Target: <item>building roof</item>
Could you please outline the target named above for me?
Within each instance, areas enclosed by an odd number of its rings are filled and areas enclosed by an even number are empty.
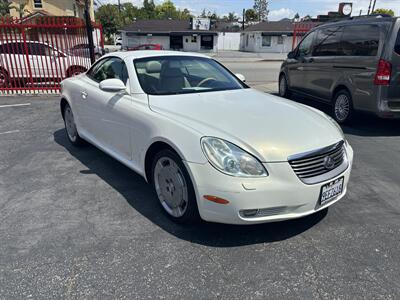
[[[252,31],[271,32],[293,33],[294,28],[294,22],[286,21],[264,21],[266,22],[261,22],[250,26],[245,29],[245,31]]]
[[[121,29],[122,31],[145,32],[164,32],[179,31],[183,31],[192,30],[189,20],[137,20],[131,24],[126,26]]]

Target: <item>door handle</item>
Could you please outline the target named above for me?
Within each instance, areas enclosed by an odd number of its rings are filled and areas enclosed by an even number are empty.
[[[88,93],[84,91],[81,91],[81,95],[82,99],[86,99],[88,95]]]

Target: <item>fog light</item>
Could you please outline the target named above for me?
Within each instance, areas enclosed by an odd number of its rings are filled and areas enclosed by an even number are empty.
[[[243,217],[251,217],[255,216],[258,212],[258,209],[250,209],[246,210],[241,210],[240,213]]]

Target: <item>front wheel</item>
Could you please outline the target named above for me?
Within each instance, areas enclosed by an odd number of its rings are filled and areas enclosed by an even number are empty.
[[[64,108],[64,112],[63,114],[65,127],[68,139],[72,145],[77,146],[81,146],[83,143],[83,141],[79,135],[77,129],[73,113],[71,108],[67,103]]]
[[[173,221],[181,223],[192,223],[199,220],[199,216],[195,193],[191,179],[180,157],[173,151],[167,149],[159,152],[154,158],[152,166],[152,183],[162,207],[167,214]]]
[[[339,90],[335,95],[333,101],[333,115],[335,120],[340,124],[350,124],[353,119],[354,113],[351,95],[350,94],[347,90]]]
[[[279,95],[282,97],[286,98],[290,97],[290,92],[288,88],[288,85],[286,77],[284,74],[282,74],[279,79]]]

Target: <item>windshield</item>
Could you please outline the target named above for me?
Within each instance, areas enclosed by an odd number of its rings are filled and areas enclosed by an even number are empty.
[[[180,56],[161,56],[159,57],[151,57],[134,60],[134,63],[141,87],[145,93],[153,95],[164,95],[205,92],[239,89],[248,87],[226,69],[214,60],[200,57]]]

